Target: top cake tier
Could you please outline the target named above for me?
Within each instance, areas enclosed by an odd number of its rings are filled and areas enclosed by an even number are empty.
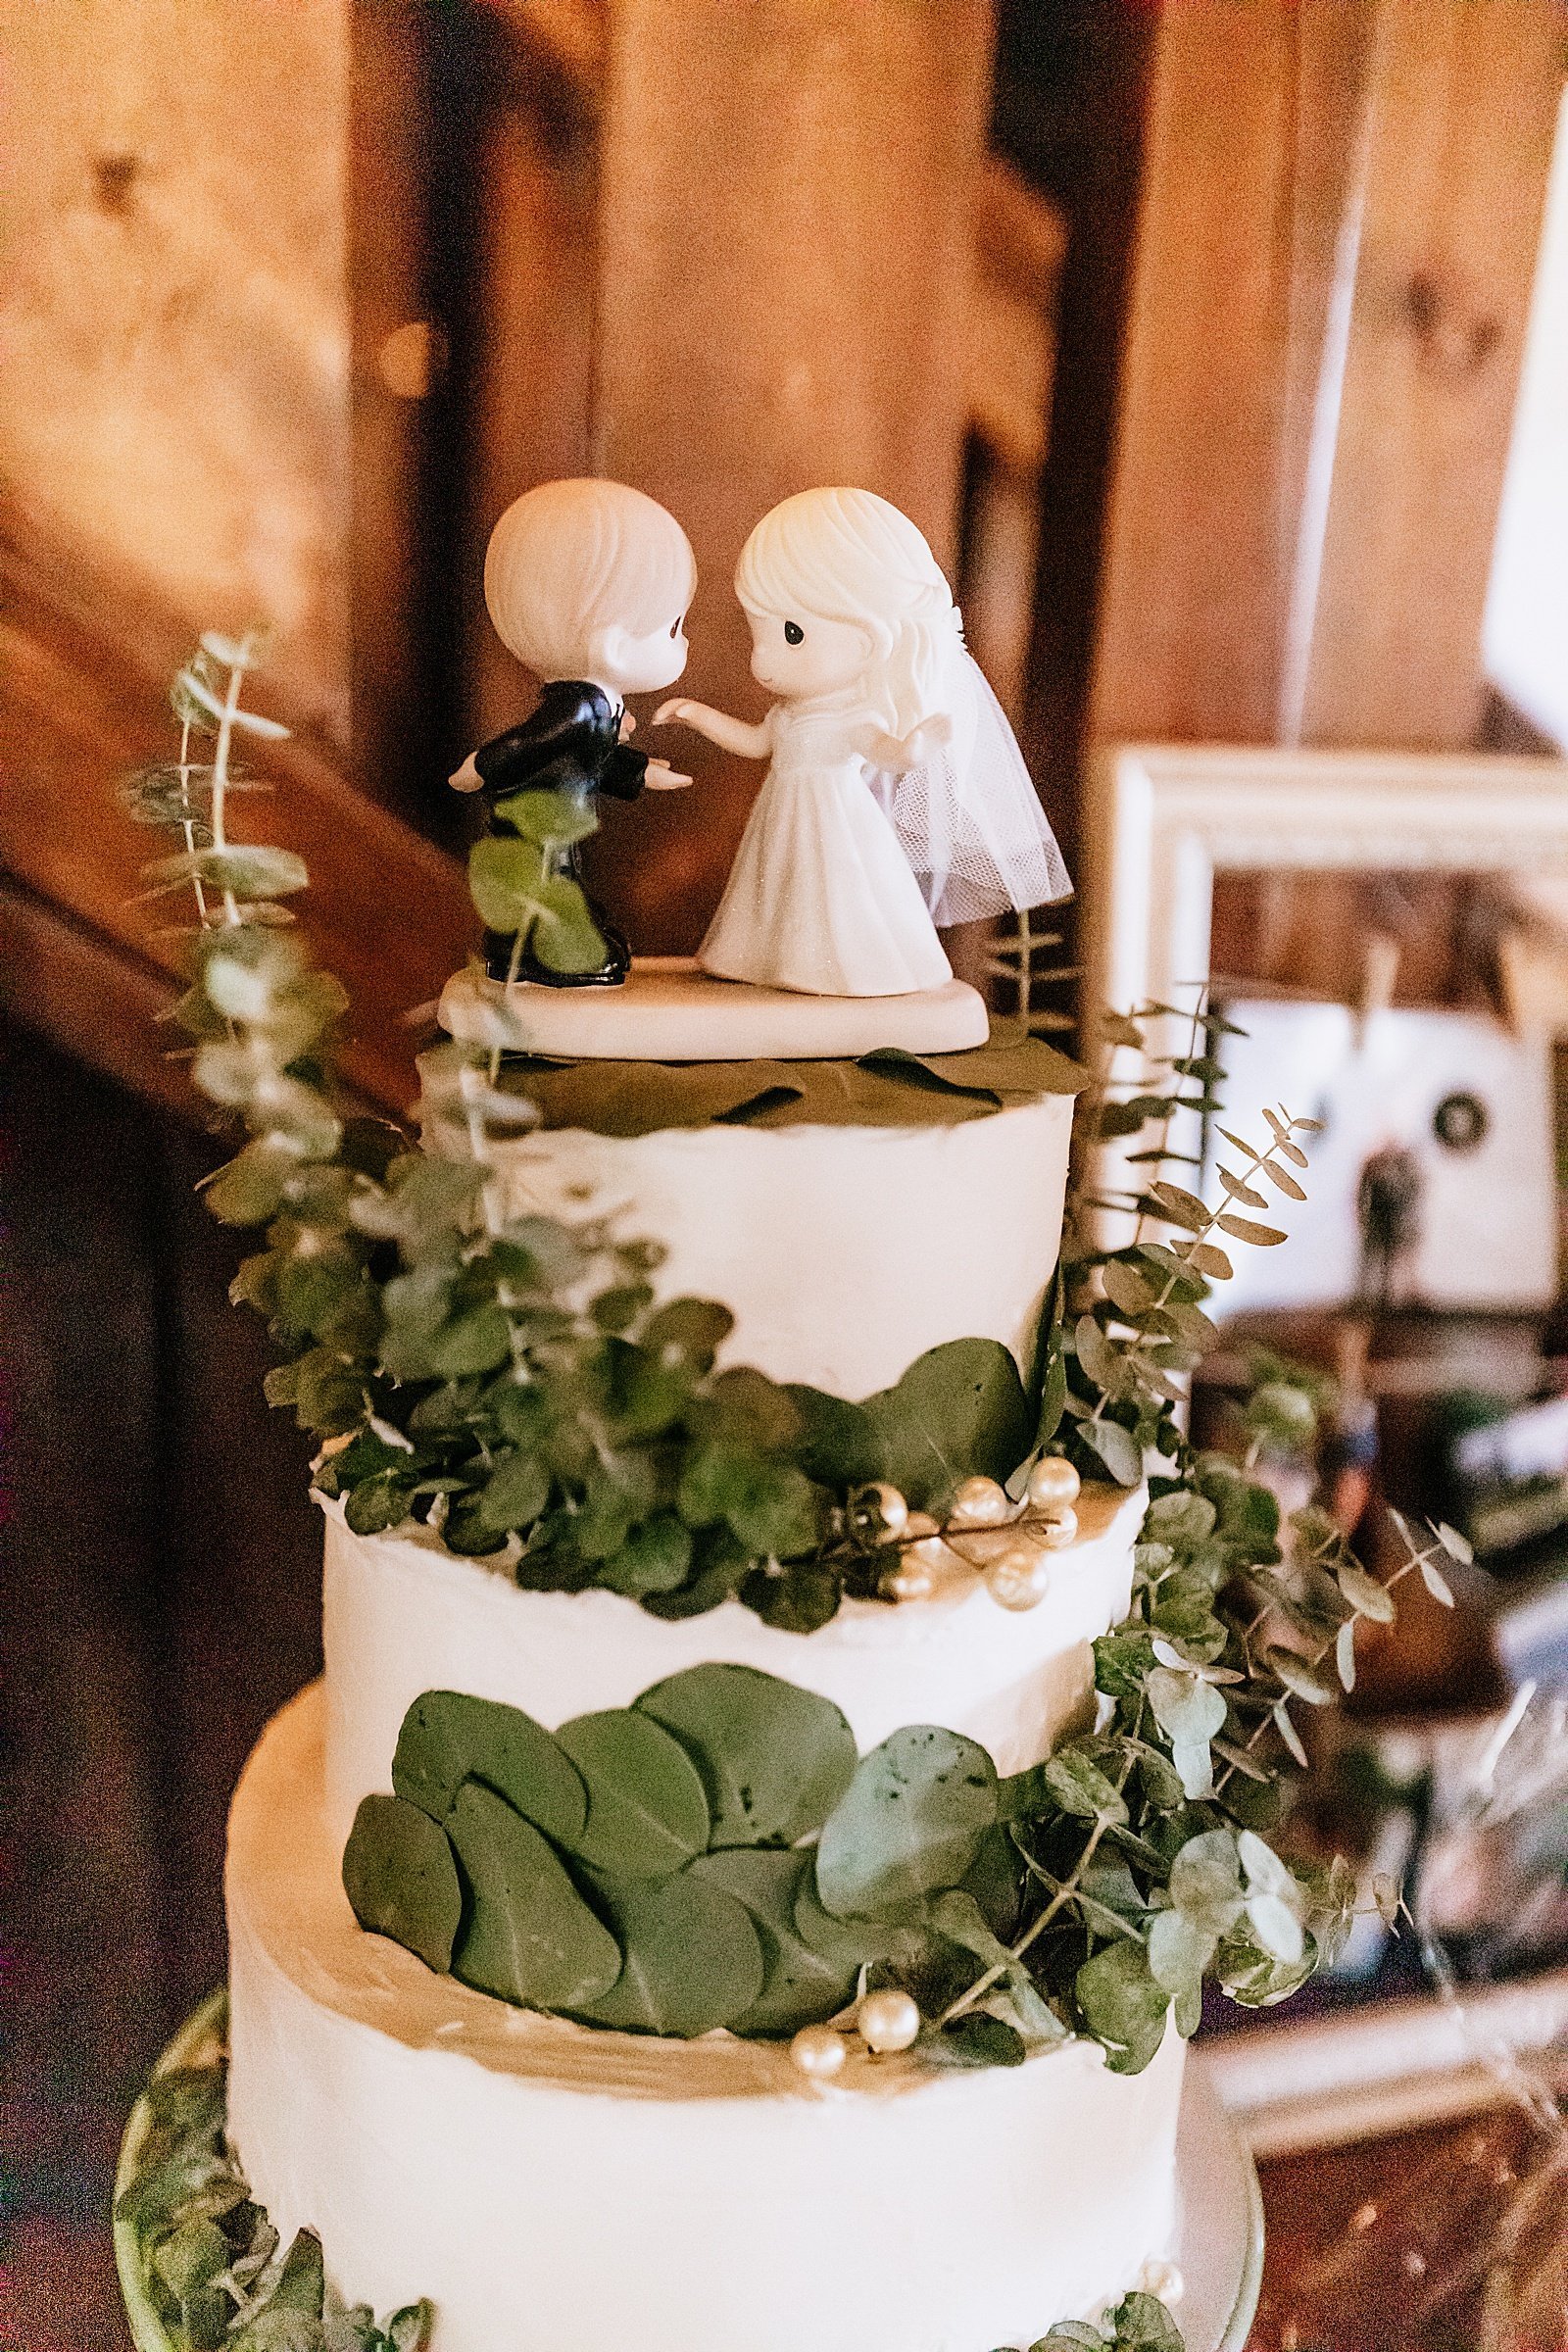
[[[721,1359],[858,1400],[895,1383],[925,1350],[962,1337],[996,1339],[1031,1373],[1041,1307],[1058,1256],[1073,1101],[1083,1073],[1034,1040],[931,1057],[882,1052],[852,1060],[705,1064],[518,1062],[509,1076],[541,1108],[541,1126],[488,1150],[506,1213],[611,1219],[618,1236],[661,1244],[665,1255],[654,1279],[661,1297],[694,1296],[721,1302],[735,1317]],[[468,1153],[468,1134],[449,1097],[427,1086],[421,1113],[426,1149],[456,1158]]]

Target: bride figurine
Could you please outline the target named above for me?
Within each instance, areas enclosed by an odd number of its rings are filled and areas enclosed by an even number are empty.
[[[757,725],[679,697],[661,705],[654,723],[682,722],[738,756],[771,761],[698,962],[716,976],[815,995],[876,998],[942,987],[953,975],[936,928],[1063,898],[1072,886],[1004,715],[962,641],[960,618],[945,577],[918,528],[883,498],[857,488],[817,488],[787,499],[760,521],[742,550],[734,584],[753,630],[753,676],[778,699]]]

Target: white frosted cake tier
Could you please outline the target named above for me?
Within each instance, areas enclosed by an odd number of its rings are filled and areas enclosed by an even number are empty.
[[[388,1789],[398,1732],[408,1705],[428,1689],[454,1690],[518,1706],[552,1731],[576,1714],[626,1705],[659,1680],[709,1660],[754,1667],[832,1698],[847,1717],[862,1753],[907,1723],[935,1723],[980,1740],[1004,1774],[1038,1763],[1063,1732],[1092,1714],[1092,1642],[1127,1611],[1133,1547],[1146,1504],[1143,1494],[1091,1487],[1079,1497],[1079,1540],[1054,1557],[1048,1595],[1030,1612],[1007,1612],[969,1572],[948,1580],[930,1599],[898,1605],[849,1600],[831,1622],[808,1636],[772,1629],[735,1600],[696,1617],[666,1623],[620,1595],[598,1590],[572,1594],[520,1591],[506,1570],[454,1556],[423,1532],[359,1538],[345,1527],[340,1506],[325,1505],[324,1625],[328,1823],[340,1852],[362,1797]]]
[[[230,2132],[253,2190],[283,2234],[316,2228],[338,2291],[386,2311],[425,2294],[437,2312],[431,2352],[976,2352],[1032,2342],[1059,2317],[1093,2313],[1130,2287],[1170,2239],[1184,2046],[1172,2035],[1142,2076],[1110,2075],[1096,2044],[1074,2040],[1018,2068],[932,2075],[914,2058],[854,2059],[831,2086],[808,2082],[779,2047],[717,2034],[689,2044],[596,2032],[521,2012],[430,1972],[404,1949],[360,1931],[343,1894],[321,1802],[322,1693],[313,1688],[272,1722],[247,1768],[231,1813],[227,1885],[231,1970]]]
[[[808,1125],[763,1129],[719,1124],[618,1138],[568,1128],[538,1131],[491,1149],[508,1213],[545,1213],[574,1221],[612,1216],[622,1237],[660,1242],[667,1253],[654,1280],[662,1298],[684,1295],[723,1302],[736,1320],[720,1358],[858,1400],[896,1382],[929,1348],[970,1335],[1002,1341],[1030,1373],[1040,1313],[1058,1255],[1073,1098],[1055,1095],[952,1124],[908,1126]],[[427,1120],[425,1146],[458,1157],[467,1150],[464,1130]]]

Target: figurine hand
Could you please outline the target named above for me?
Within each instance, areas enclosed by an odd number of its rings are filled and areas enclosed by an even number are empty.
[[[483,780],[475,764],[474,757],[471,753],[460,768],[449,777],[450,787],[460,792],[471,793],[482,789]]]
[[[693,780],[690,775],[674,770],[667,760],[650,759],[645,772],[644,781],[646,789],[657,790],[676,789],[690,786]]]
[[[623,709],[619,725],[618,740],[625,743],[634,732],[637,722],[634,714],[628,710]]]
[[[662,703],[656,711],[652,723],[657,726],[683,721],[694,705],[686,698],[672,698]]]

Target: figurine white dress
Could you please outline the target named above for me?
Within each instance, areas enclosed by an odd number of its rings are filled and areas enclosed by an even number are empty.
[[[703,967],[718,976],[809,993],[859,997],[902,994],[941,986],[953,975],[917,882],[890,819],[867,785],[866,712],[860,695],[774,704],[763,722],[772,749],[768,773],[752,809],[720,904],[698,955]]]
[[[737,566],[736,591],[752,625],[754,677],[780,698],[758,725],[683,699],[662,705],[655,723],[682,720],[731,752],[771,761],[698,961],[717,976],[805,993],[856,997],[895,996],[939,988],[953,976],[935,927],[1059,900],[1072,887],[1004,715],[965,647],[949,586],[918,529],[886,501],[859,489],[815,489],[782,502],[752,532]]]

